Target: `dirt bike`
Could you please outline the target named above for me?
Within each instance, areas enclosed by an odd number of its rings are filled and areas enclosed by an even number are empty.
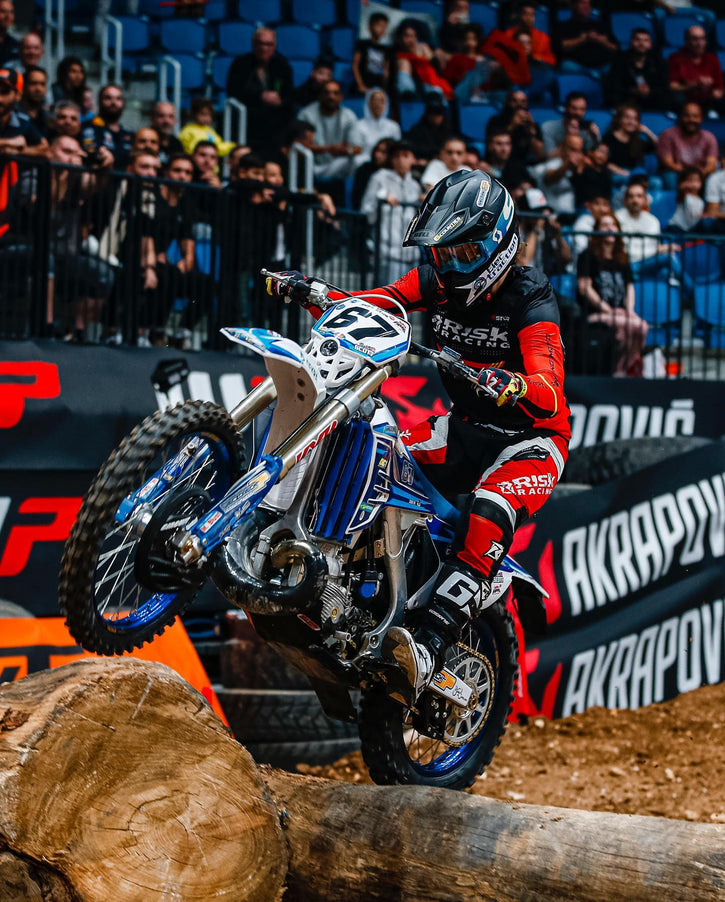
[[[505,729],[517,676],[517,642],[512,613],[505,600],[511,586],[523,626],[542,628],[544,589],[510,557],[505,557],[483,611],[446,652],[444,666],[416,701],[385,643],[392,625],[415,627],[451,543],[461,512],[429,482],[401,440],[400,431],[379,390],[412,350],[479,388],[478,374],[449,349],[433,350],[412,343],[406,312],[381,309],[371,295],[329,300],[330,285],[318,279],[287,285],[323,310],[305,347],[274,332],[256,328],[224,328],[225,337],[262,357],[269,375],[230,411],[214,404],[191,400],[147,418],[127,436],[101,469],[85,497],[64,551],[59,590],[60,606],[73,637],[86,649],[103,654],[123,653],[150,641],[185,611],[208,578],[231,604],[244,609],[260,636],[309,677],[327,715],[358,724],[363,759],[376,783],[425,784],[462,790],[488,765]],[[242,431],[251,424],[250,466],[246,467]]]

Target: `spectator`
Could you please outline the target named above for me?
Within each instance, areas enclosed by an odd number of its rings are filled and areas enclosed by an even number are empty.
[[[300,119],[313,125],[315,130],[315,144],[312,149],[315,156],[315,178],[342,179],[354,172],[355,156],[361,149],[357,139],[358,121],[354,113],[342,105],[343,95],[340,83],[332,80],[323,87],[319,101],[304,108],[300,113]]]
[[[45,156],[48,148],[48,142],[38,131],[31,119],[24,113],[16,111],[15,107],[17,94],[22,90],[22,76],[16,70],[3,68],[0,71],[0,153],[11,154],[21,154],[27,156]]]
[[[531,82],[528,91],[532,104],[552,104],[557,93],[555,68],[557,61],[552,49],[549,35],[535,27],[536,7],[535,2],[524,2],[519,8],[513,27],[503,32],[509,40],[518,38],[520,44],[522,40],[522,33],[527,35],[530,43],[530,52],[528,56],[528,65],[531,77]]]
[[[171,157],[176,154],[183,153],[182,143],[174,133],[176,122],[176,109],[172,102],[160,101],[155,104],[151,119],[151,127],[155,129],[159,137],[160,146],[159,156],[162,166],[167,166]]]
[[[557,43],[556,54],[559,59],[561,71],[580,73],[603,68],[611,63],[619,48],[617,41],[609,30],[604,27],[600,20],[593,18],[591,0],[572,0],[572,14],[570,19],[557,23],[556,29]]]
[[[62,135],[78,138],[80,139],[82,129],[80,108],[73,102],[68,100],[61,100],[54,104],[51,113],[51,138]]]
[[[526,86],[531,85],[531,74],[528,61],[532,49],[531,38],[526,29],[516,29],[511,37],[499,29],[494,29],[489,35],[483,47],[483,53],[492,58],[500,65],[508,80],[506,88],[512,84]]]
[[[411,127],[404,135],[404,140],[412,146],[417,157],[418,164],[424,166],[431,160],[438,155],[445,141],[452,133],[446,103],[437,95],[429,95],[426,100],[425,110],[420,120]]]
[[[575,195],[572,177],[581,173],[586,165],[583,140],[579,134],[568,134],[560,146],[558,155],[532,168],[532,172],[549,203],[560,219],[564,218],[571,221],[576,208]]]
[[[612,213],[606,213],[595,222],[595,231],[602,234],[591,235],[588,248],[579,256],[577,263],[577,285],[580,302],[587,312],[588,321],[608,325],[614,330],[621,352],[613,374],[623,376],[643,376],[642,352],[650,326],[634,312],[635,298],[633,274],[620,232],[619,220]]]
[[[471,171],[464,163],[466,148],[465,142],[459,137],[452,136],[445,141],[438,157],[430,161],[422,175],[421,180],[424,191],[427,191],[445,177],[460,170]]]
[[[481,165],[482,169],[503,183],[505,187],[519,182],[528,176],[525,165],[520,161],[512,158],[512,145],[511,134],[504,128],[490,133],[487,138],[485,155]]]
[[[527,107],[520,107],[513,111],[505,130],[510,134],[512,142],[512,158],[524,165],[531,165],[544,161],[546,157],[541,130],[534,120],[531,113]]]
[[[366,215],[371,226],[376,227],[374,234],[368,245],[379,265],[374,280],[375,284],[389,285],[416,265],[419,255],[419,248],[403,248],[403,241],[407,227],[422,196],[421,187],[411,173],[416,158],[412,147],[404,142],[396,142],[391,148],[391,168],[382,168],[373,174],[366,188],[360,211]]]
[[[703,198],[704,181],[701,172],[693,167],[687,167],[678,174],[677,203],[675,212],[668,222],[668,231],[673,232],[691,232],[696,231],[702,222],[705,209],[705,202]]]
[[[139,129],[134,135],[131,150],[131,156],[134,157],[142,153],[149,154],[159,158],[160,146],[160,142],[158,134],[155,129],[149,127]],[[162,165],[160,159],[158,164]]]
[[[321,89],[333,78],[333,69],[331,61],[325,57],[320,57],[315,62],[310,74],[304,83],[294,90],[293,95],[295,106],[299,108],[306,106],[319,101]]]
[[[586,119],[587,103],[586,96],[582,93],[575,90],[566,95],[564,106],[564,114],[561,119],[549,120],[543,123],[541,130],[546,154],[550,157],[557,153],[566,135],[576,133],[582,138],[584,151],[589,151],[600,141],[599,129],[595,123]]]
[[[665,188],[670,189],[676,188],[677,174],[689,165],[700,169],[704,179],[716,170],[718,162],[718,147],[716,138],[711,132],[702,129],[703,113],[699,104],[690,102],[684,105],[676,125],[663,131],[659,138],[657,150]]]
[[[435,90],[448,100],[453,99],[453,88],[436,70],[433,51],[428,44],[420,40],[415,26],[408,20],[403,20],[396,31],[395,44],[397,67],[397,81],[396,85],[398,93],[403,99],[420,96]]]
[[[692,296],[692,282],[682,269],[681,261],[677,253],[680,248],[676,245],[669,245],[660,241],[661,225],[657,217],[646,210],[648,202],[645,187],[640,184],[633,183],[627,186],[624,197],[624,207],[614,212],[624,237],[625,245],[635,277],[642,278],[664,279],[674,287],[681,287],[688,296]]]
[[[389,23],[389,17],[383,12],[374,12],[368,19],[369,38],[357,40],[355,44],[352,63],[353,85],[358,94],[363,95],[372,88],[379,87],[387,91],[390,84],[390,71],[392,56],[392,48],[382,43]]]
[[[356,160],[357,166],[370,159],[373,147],[383,138],[389,138],[394,141],[399,141],[401,137],[401,132],[399,124],[388,117],[389,107],[389,99],[385,91],[380,88],[376,88],[369,91],[366,96],[364,110],[364,118],[358,125],[358,140],[361,146],[361,151]]]
[[[722,69],[716,55],[707,51],[707,36],[704,28],[699,25],[692,25],[686,30],[684,46],[669,57],[668,62],[669,87],[678,106],[685,102],[699,103],[703,108],[725,111],[723,100],[725,93]]]
[[[179,135],[179,139],[185,152],[189,154],[192,153],[197,143],[202,140],[211,142],[215,145],[220,157],[226,156],[234,146],[234,142],[224,141],[213,126],[214,116],[214,105],[211,99],[197,97],[191,100],[191,114],[192,120],[183,127]]]
[[[593,196],[584,202],[585,211],[576,219],[572,226],[574,254],[577,258],[588,246],[590,233],[594,230],[595,222],[607,213],[613,213],[610,198],[606,196]]]
[[[75,103],[80,110],[84,110],[84,94],[87,87],[86,80],[86,72],[84,64],[80,58],[72,56],[67,56],[61,60],[57,67],[56,80],[52,87],[52,98],[54,103],[63,100],[69,100]]]
[[[618,53],[603,80],[603,93],[606,106],[617,107],[626,103],[644,110],[663,110],[669,107],[671,101],[665,64],[660,53],[653,50],[652,35],[644,28],[634,28],[631,33],[629,48]]]
[[[453,53],[445,53],[445,60],[443,64],[443,75],[452,87],[456,88],[477,65],[485,62],[484,58],[480,51],[482,36],[481,27],[475,24],[468,24],[461,29],[460,36],[460,42]],[[488,61],[488,66],[476,81],[486,80],[492,70],[493,61]]]
[[[565,272],[571,261],[571,249],[562,235],[561,225],[542,191],[535,187],[529,187],[523,192],[518,201],[518,209],[521,215],[520,233],[522,242],[522,248],[517,259],[519,265],[535,266],[550,276]]]
[[[276,51],[276,36],[274,30],[267,28],[259,28],[252,38],[252,52],[235,57],[230,67],[227,80],[227,95],[244,103],[248,111],[248,142],[254,151],[269,159],[278,157],[282,139],[285,134],[293,115],[293,73],[288,61]]]
[[[359,209],[368,183],[372,175],[382,168],[390,168],[390,151],[395,142],[389,138],[382,138],[375,146],[372,151],[370,160],[361,164],[355,171],[351,196],[351,204],[353,209]]]
[[[633,174],[644,171],[645,155],[656,153],[658,139],[652,131],[641,123],[639,110],[631,104],[623,104],[615,111],[610,128],[604,135],[603,141],[609,149],[609,169],[613,176],[613,183],[618,186],[625,183]]]
[[[119,86],[112,84],[107,84],[100,89],[98,97],[99,103],[98,115],[94,117],[88,125],[84,126],[83,133],[84,143],[88,152],[88,142],[92,141],[97,149],[104,145],[113,153],[115,169],[120,170],[126,168],[130,158],[131,146],[133,138],[133,132],[123,127],[120,122],[125,106],[125,101],[122,90]]]
[[[47,76],[45,70],[39,67],[31,67],[24,73],[22,99],[18,108],[29,117],[42,137],[47,139],[50,135],[51,124],[45,101],[47,90]]]
[[[444,9],[444,20],[438,31],[438,38],[439,48],[443,52],[443,56],[439,58],[442,66],[445,66],[449,56],[460,52],[460,48],[463,42],[464,36],[470,25],[470,5],[468,0],[447,0]]]
[[[8,62],[7,66],[21,71],[25,74],[30,67],[35,67],[40,66],[44,55],[44,45],[41,36],[33,31],[23,36],[20,43],[18,58]]]
[[[221,184],[219,177],[219,157],[215,144],[209,141],[201,141],[196,146],[192,155],[192,159],[194,166],[194,173],[193,182],[207,185],[211,187],[220,188]]]
[[[251,152],[251,148],[246,145],[235,145],[226,158],[227,170],[227,179],[222,185],[226,187],[237,180],[239,176],[238,174],[239,160]]]
[[[711,230],[721,232],[725,231],[725,153],[721,161],[721,168],[709,175],[706,180],[704,197],[706,205],[705,212],[705,217],[710,220]]]
[[[584,155],[583,167],[573,172],[571,178],[575,196],[575,202],[577,210],[581,209],[587,200],[596,196],[605,196],[610,197],[612,192],[612,177],[608,168],[609,148],[602,142],[587,155]]]
[[[9,62],[18,58],[20,50],[20,45],[17,39],[12,36],[9,32],[14,25],[15,17],[14,3],[10,0],[0,0],[0,66],[4,66]]]

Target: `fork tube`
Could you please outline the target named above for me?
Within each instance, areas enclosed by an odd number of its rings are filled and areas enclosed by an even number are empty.
[[[273,380],[269,376],[244,397],[230,413],[231,418],[238,429],[242,429],[271,403],[276,399],[277,395]]]
[[[304,423],[276,449],[270,455],[282,458],[282,470],[278,479],[283,478],[295,464],[317,445],[319,441],[348,419],[360,406],[361,402],[375,392],[392,373],[392,366],[386,366],[370,371],[341,391],[315,411]]]

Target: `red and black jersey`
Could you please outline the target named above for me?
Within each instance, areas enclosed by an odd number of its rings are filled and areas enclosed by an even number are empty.
[[[371,302],[386,306],[384,298],[386,294],[410,312],[425,311],[430,318],[438,348],[448,347],[460,354],[464,361],[475,368],[495,367],[522,374],[528,390],[516,406],[500,408],[470,385],[445,373],[441,377],[458,415],[516,434],[531,429],[559,435],[568,442],[571,435],[569,412],[564,393],[563,349],[559,327],[559,310],[554,292],[547,278],[534,268],[514,266],[498,292],[472,309],[463,311],[448,304],[431,265],[420,265],[390,285],[371,291],[354,292]]]

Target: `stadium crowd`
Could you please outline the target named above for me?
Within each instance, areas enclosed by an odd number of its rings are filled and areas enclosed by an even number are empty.
[[[476,18],[483,4],[452,0],[440,4],[438,21],[377,4],[363,19],[367,36],[356,39],[347,68],[328,51],[316,59],[306,80],[296,82],[290,61],[278,51],[275,28],[260,24],[229,67],[225,94],[247,106],[247,144],[225,141],[218,132],[219,96],[192,96],[183,112],[164,99],[156,104],[146,125],[132,132],[124,125],[125,93],[121,85],[105,84],[95,97],[88,87],[86,65],[79,57],[66,57],[49,73],[41,34],[13,35],[13,0],[0,0],[0,150],[6,161],[45,157],[60,167],[52,167],[49,284],[46,319],[59,335],[95,341],[108,336],[104,312],[120,288],[145,299],[134,327],[139,344],[169,340],[165,325],[181,298],[210,300],[188,303],[183,321],[190,328],[209,312],[218,275],[203,257],[215,222],[216,192],[239,224],[233,231],[234,276],[241,317],[248,313],[246,275],[256,265],[293,266],[292,235],[295,211],[316,208],[317,223],[339,233],[341,207],[363,212],[369,225],[368,252],[375,257],[380,281],[392,281],[417,262],[416,254],[400,245],[414,207],[434,183],[459,168],[485,170],[500,179],[512,193],[522,217],[522,263],[573,276],[580,316],[611,329],[618,342],[617,374],[640,375],[648,325],[635,312],[635,282],[642,277],[663,278],[686,298],[694,291],[677,244],[662,239],[662,232],[725,234],[725,154],[718,144],[725,107],[725,85],[717,49],[716,11],[681,0],[552,0],[546,5],[517,0],[494,5],[496,22],[486,30]],[[22,232],[18,210],[8,201],[0,214],[0,265],[20,259],[33,237]],[[314,192],[288,187],[290,149],[296,142],[313,158]],[[133,241],[139,263],[132,281],[120,275],[123,244]],[[612,31],[618,12],[643,13],[624,41]],[[666,46],[665,25],[680,18],[682,47]],[[73,301],[56,302],[54,285],[74,285]],[[404,112],[417,106],[421,117],[403,129]],[[29,209],[33,192],[18,190],[16,204]],[[592,78],[601,101],[592,109]],[[571,226],[573,241],[561,232]]]

